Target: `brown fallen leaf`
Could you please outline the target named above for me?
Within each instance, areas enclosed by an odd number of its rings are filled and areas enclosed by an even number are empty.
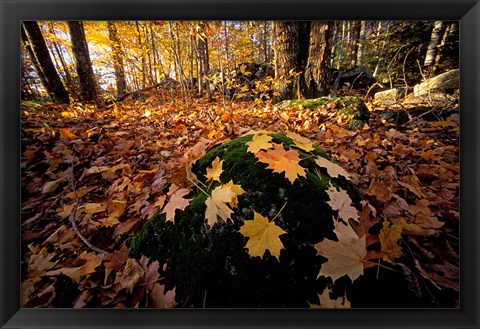
[[[319,272],[318,277],[322,276],[331,277],[334,282],[339,278],[347,274],[353,281],[363,274],[364,268],[363,262],[367,253],[366,247],[365,236],[359,238],[351,227],[336,220],[334,220],[335,227],[334,231],[339,241],[334,241],[325,239],[314,246],[317,251],[317,254],[327,258],[327,262],[322,264]]]
[[[175,213],[176,209],[183,211],[190,203],[191,199],[187,199],[183,197],[190,193],[190,189],[183,188],[179,188],[171,195],[169,200],[161,212],[166,214],[166,220],[174,223]]]
[[[120,277],[115,281],[118,285],[117,291],[124,289],[131,293],[138,282],[142,279],[144,275],[144,271],[142,267],[135,259],[129,258],[127,261],[123,271]]]

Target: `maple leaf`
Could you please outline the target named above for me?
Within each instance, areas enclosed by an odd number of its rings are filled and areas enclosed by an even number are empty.
[[[217,156],[212,163],[212,167],[206,169],[206,173],[207,181],[211,180],[214,181],[220,181],[220,175],[221,175],[223,171],[222,167],[223,161]]]
[[[183,211],[190,203],[191,199],[185,199],[184,196],[190,193],[190,190],[185,188],[180,188],[171,194],[170,199],[165,206],[161,212],[166,214],[166,221],[174,222],[175,212],[178,209]]]
[[[251,152],[251,153],[255,154],[261,150],[267,150],[273,147],[272,143],[269,142],[272,140],[272,137],[267,135],[262,134],[258,134],[253,136],[252,141],[247,142],[246,145],[248,145],[247,152]]]
[[[345,296],[341,297],[336,298],[338,299],[333,299],[330,297],[330,293],[333,292],[329,289],[325,289],[323,293],[322,294],[318,294],[318,296],[320,300],[320,305],[313,304],[309,304],[311,308],[351,308],[350,302],[348,300],[345,292]]]
[[[338,217],[348,222],[348,219],[352,219],[358,222],[358,212],[356,208],[351,205],[352,201],[346,191],[341,189],[338,191],[331,185],[327,191],[328,196],[330,197],[330,201],[327,202],[333,210],[338,210]]]
[[[235,195],[229,203],[231,207],[237,207],[238,201],[238,196],[244,194],[245,192],[241,186],[233,183],[233,180],[231,180],[224,186],[229,186],[231,189],[235,194]]]
[[[121,276],[117,281],[118,285],[117,291],[122,290],[120,289],[125,289],[129,292],[131,292],[138,282],[142,279],[144,275],[144,271],[142,267],[138,263],[135,259],[129,258],[127,261]]]
[[[394,259],[400,257],[402,254],[402,250],[398,243],[401,238],[402,230],[403,232],[402,226],[395,223],[389,225],[385,222],[380,232],[379,236],[381,244],[381,251],[385,253],[383,257],[384,260],[394,264]]]
[[[251,257],[257,256],[261,257],[265,254],[266,250],[270,251],[271,255],[279,259],[281,249],[284,249],[284,246],[279,237],[279,236],[288,233],[271,221],[271,222],[265,217],[254,211],[254,216],[253,220],[245,220],[243,225],[240,229],[240,233],[245,237],[249,239],[245,247],[246,247]]]
[[[269,165],[266,169],[273,169],[274,172],[280,173],[284,172],[287,179],[293,184],[299,175],[300,176],[306,177],[306,172],[304,168],[299,164],[300,160],[299,156],[297,151],[293,150],[286,151],[282,144],[274,144],[274,149],[266,151],[267,152],[261,151],[256,154],[256,155],[260,162],[266,163]]]
[[[390,200],[392,198],[393,194],[389,186],[384,182],[379,182],[376,180],[372,180],[372,181],[367,192],[370,195],[374,196],[381,202],[386,202]]]
[[[346,179],[350,179],[350,176],[341,166],[334,163],[322,157],[316,157],[315,162],[319,167],[324,168],[328,171],[327,172],[331,177],[336,178],[340,175],[346,178]]]
[[[150,262],[150,258],[146,258],[143,254],[140,259],[139,263],[142,267],[144,271],[144,275],[143,280],[147,292],[153,291],[152,290],[154,286],[160,279],[160,275],[158,271],[160,267],[159,263],[157,260],[153,261],[149,264],[148,263]]]
[[[80,253],[79,259],[86,261],[84,265],[77,267],[65,267],[45,273],[46,276],[53,276],[62,274],[68,276],[74,280],[75,282],[79,283],[82,277],[95,272],[95,268],[99,266],[103,260],[94,253],[89,253],[85,251],[81,255]]]
[[[152,306],[156,308],[171,308],[175,307],[177,303],[175,301],[175,287],[173,290],[167,291],[165,293],[165,289],[164,285],[160,285],[159,283],[155,283],[151,292],[150,297],[152,301]]]
[[[313,151],[315,149],[313,144],[309,139],[302,136],[298,134],[292,132],[288,132],[287,131],[286,136],[290,138],[294,141],[295,146],[307,152]]]
[[[353,281],[363,274],[364,266],[363,261],[367,253],[365,236],[359,238],[351,227],[350,225],[346,225],[338,221],[334,220],[335,227],[334,231],[339,241],[338,242],[326,239],[318,243],[314,246],[317,251],[317,254],[327,258],[327,262],[322,264],[320,271],[318,276],[330,276],[334,281],[347,274],[351,279]]]
[[[361,201],[363,208],[359,215],[358,223],[351,221],[349,222],[359,238],[367,234],[370,228],[374,225],[378,223],[379,219],[380,218],[376,218],[376,212],[375,208],[370,205],[367,201]]]
[[[219,217],[225,221],[230,218],[230,216],[233,211],[226,205],[236,198],[236,193],[232,190],[232,186],[221,185],[215,188],[205,202],[206,206],[206,212],[205,216],[207,220],[208,225],[212,228],[217,221],[218,217]]]

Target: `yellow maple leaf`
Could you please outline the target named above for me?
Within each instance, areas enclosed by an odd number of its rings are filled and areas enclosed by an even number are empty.
[[[350,218],[358,222],[359,217],[357,209],[351,205],[352,201],[346,191],[341,189],[338,191],[332,186],[326,191],[329,197],[330,197],[330,201],[327,202],[333,210],[338,210],[338,217],[348,222]]]
[[[175,212],[178,209],[183,211],[190,203],[191,199],[185,199],[184,196],[191,192],[190,190],[185,188],[179,188],[172,193],[168,202],[161,212],[166,214],[166,221],[174,222]]]
[[[269,222],[268,218],[261,215],[254,211],[254,219],[244,221],[244,225],[240,228],[240,232],[244,237],[249,238],[246,247],[251,257],[258,256],[262,258],[266,250],[270,251],[271,255],[275,257],[279,260],[280,250],[285,248],[279,237],[280,235],[288,233],[274,223],[274,221]]]
[[[233,211],[227,205],[227,203],[231,203],[236,197],[236,193],[232,190],[232,186],[221,185],[215,188],[205,202],[206,206],[206,211],[205,215],[207,222],[211,229],[218,219],[218,217],[225,221],[230,218],[230,216]]]
[[[216,181],[220,181],[220,175],[222,174],[223,170],[222,168],[223,162],[219,157],[216,157],[214,161],[212,163],[212,167],[206,169],[206,173],[207,181],[211,180]]]
[[[67,128],[61,128],[60,131],[60,137],[61,137],[65,139],[69,139],[71,140],[79,138],[74,134]]]
[[[366,244],[366,236],[359,238],[358,237],[350,225],[346,225],[341,222],[334,220],[335,227],[334,231],[339,241],[334,241],[325,239],[314,246],[317,251],[317,254],[327,258],[327,262],[322,264],[320,271],[318,276],[330,276],[334,281],[347,274],[353,281],[363,274],[364,266],[363,261],[367,253]]]
[[[401,225],[393,224],[389,225],[385,222],[379,234],[381,245],[381,251],[385,253],[383,257],[384,260],[394,264],[394,259],[399,257],[403,254],[401,248],[398,244],[399,239],[400,240],[403,229]]]
[[[314,150],[314,146],[311,140],[300,135],[292,132],[288,132],[287,131],[286,136],[290,138],[294,141],[294,146],[295,146],[307,152],[313,151]]]
[[[229,186],[234,193],[235,195],[229,203],[231,207],[237,207],[238,201],[238,196],[244,194],[245,192],[241,186],[233,183],[233,180],[231,180],[224,186]]]
[[[256,155],[259,161],[270,165],[266,169],[273,169],[274,172],[280,173],[284,172],[287,179],[293,184],[299,175],[300,176],[306,177],[306,173],[304,168],[299,164],[300,160],[299,156],[297,151],[291,149],[291,150],[286,151],[282,144],[274,144],[274,150],[262,151],[258,152]]]
[[[270,142],[272,139],[272,137],[267,135],[259,134],[253,136],[252,141],[250,141],[245,144],[249,146],[246,152],[250,152],[254,154],[255,154],[261,150],[267,150],[273,147],[273,146]]]
[[[328,171],[327,172],[331,177],[336,178],[340,175],[350,180],[350,176],[341,166],[334,163],[322,157],[318,157],[314,160],[319,167],[324,168]]]

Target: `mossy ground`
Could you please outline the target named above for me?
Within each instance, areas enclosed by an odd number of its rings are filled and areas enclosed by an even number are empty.
[[[299,99],[283,101],[276,106],[285,107],[291,107],[300,106],[303,108],[314,110],[328,106],[330,104],[335,103],[335,107],[329,106],[328,111],[336,110],[339,116],[341,116],[346,124],[347,128],[355,130],[362,128],[368,121],[370,117],[370,113],[363,100],[357,97],[349,96],[342,97],[321,97],[313,99]]]
[[[293,184],[281,173],[275,173],[257,159],[254,154],[247,152],[247,142],[251,140],[253,135],[248,135],[215,147],[193,166],[193,171],[204,184],[208,185],[204,177],[206,170],[217,156],[223,161],[223,172],[220,177],[222,185],[230,181],[242,186],[246,193],[238,197],[239,202],[232,215],[232,221],[215,223],[211,231],[205,222],[205,201],[207,196],[198,190],[190,204],[183,212],[177,210],[175,224],[165,221],[165,216],[157,213],[138,232],[131,244],[131,250],[134,256],[145,255],[168,265],[164,274],[168,289],[176,287],[177,300],[182,307],[308,307],[308,303],[318,303],[317,293],[321,293],[326,285],[326,279],[316,280],[321,264],[325,259],[317,255],[313,245],[326,238],[335,239],[333,219],[336,214],[327,203],[329,198],[325,191],[329,184],[346,189],[355,206],[359,206],[361,194],[353,184],[342,177],[332,179],[324,169],[318,168],[313,159],[314,155],[326,157],[325,153],[317,148],[309,153],[297,149],[301,159],[300,164],[307,170],[307,176],[298,178]],[[286,205],[274,222],[288,233],[279,237],[285,248],[281,252],[279,261],[267,251],[263,257],[250,257],[245,246],[247,239],[238,231],[244,220],[253,219],[253,210],[271,219]],[[280,134],[271,134],[274,143],[282,143],[286,149],[292,148],[293,140]],[[209,192],[220,184],[216,183],[209,186]]]

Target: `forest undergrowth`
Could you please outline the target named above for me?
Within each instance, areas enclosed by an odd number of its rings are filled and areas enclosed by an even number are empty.
[[[415,266],[404,273],[413,291],[420,280],[430,288],[431,296],[438,306],[457,307],[459,286],[459,112],[444,117],[438,114],[443,109],[430,109],[430,119],[398,104],[387,108],[379,103],[367,102],[371,115],[370,123],[358,131],[348,130],[333,110],[329,116],[308,108],[277,108],[269,102],[232,102],[217,95],[217,100],[211,104],[202,98],[182,97],[160,89],[143,92],[146,97],[101,106],[82,104],[61,105],[50,103],[23,102],[21,108],[22,175],[21,180],[22,197],[21,212],[22,246],[22,306],[27,307],[128,307],[175,307],[174,291],[164,291],[158,263],[143,257],[138,260],[129,257],[128,245],[139,226],[168,203],[173,187],[192,188],[185,168],[214,146],[252,131],[295,132],[310,139],[349,172],[373,210],[376,220],[382,219],[392,231],[389,237],[374,235],[371,242],[382,243],[382,252],[394,254],[406,249]],[[409,116],[408,122],[401,125],[381,118],[384,111],[405,111]]]

